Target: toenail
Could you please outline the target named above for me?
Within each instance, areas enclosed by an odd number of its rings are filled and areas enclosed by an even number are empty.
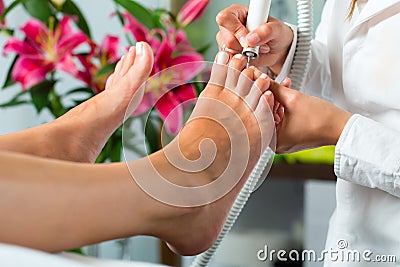
[[[132,52],[134,48],[132,45],[129,49],[129,52]]]
[[[237,54],[233,57],[237,59],[242,59],[243,57],[243,55],[241,54]]]
[[[139,41],[136,45],[136,54],[139,55],[143,53],[143,44],[140,42]]]
[[[224,64],[228,63],[229,59],[229,55],[225,52],[221,52],[223,51],[219,52],[217,56],[217,60],[216,63],[219,64]]]
[[[265,94],[269,96],[270,95],[272,95],[272,93],[269,89],[268,92],[267,90]]]
[[[262,73],[260,77],[262,79],[267,79],[268,77],[268,75],[264,73]]]

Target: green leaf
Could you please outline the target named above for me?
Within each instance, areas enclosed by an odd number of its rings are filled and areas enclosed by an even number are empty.
[[[109,64],[103,67],[99,70],[95,76],[95,78],[97,78],[103,75],[105,75],[109,74],[113,72],[116,66],[116,63],[111,63],[113,64]]]
[[[63,96],[66,96],[71,95],[77,93],[86,93],[90,95],[90,97],[95,95],[94,94],[94,93],[92,89],[88,87],[80,87],[82,88],[77,88],[69,91],[63,94]]]
[[[10,12],[16,7],[20,4],[28,0],[15,0],[17,1],[13,1],[4,11],[0,18],[0,22],[1,24],[4,20],[7,14]]]
[[[141,5],[134,1],[130,0],[114,0],[115,3],[125,8],[128,12],[149,29],[153,29],[154,28],[153,19],[151,12],[147,9],[145,8]]]
[[[14,35],[14,31],[15,31],[14,29],[4,28],[3,28],[0,30],[2,34],[7,35],[5,36],[10,37]]]
[[[20,98],[29,92],[27,90],[23,90],[16,95],[9,101],[6,103],[0,104],[0,107],[4,108],[7,107],[17,106],[18,105],[30,103],[31,102],[25,99],[22,99]]]
[[[51,90],[54,86],[56,82],[57,81],[52,81],[46,80],[30,88],[29,90],[31,94],[32,99],[32,103],[33,103],[38,113],[45,107],[49,105],[49,101],[48,97]]]
[[[48,0],[27,0],[22,2],[27,12],[32,16],[40,20],[46,24],[49,22],[49,18],[51,17],[55,17],[55,15]]]
[[[119,138],[114,140],[111,153],[110,158],[112,162],[119,162],[121,161],[122,145],[122,138]]]
[[[66,14],[70,15],[74,15],[78,17],[78,19],[77,26],[90,38],[91,38],[91,34],[90,29],[84,15],[83,14],[76,4],[71,0],[67,0],[63,5],[61,11]]]
[[[4,108],[16,106],[30,103],[31,102],[24,100],[20,100],[22,101],[11,101],[7,103],[1,104],[0,103],[0,108]]]
[[[82,255],[87,255],[83,252],[82,248],[78,248],[74,249],[68,250],[68,252],[74,253]]]
[[[153,123],[150,117],[151,116],[149,116],[146,122],[145,127],[145,132],[146,142],[149,150],[150,150],[148,154],[154,153],[159,150],[159,132]]]
[[[164,30],[165,30],[165,27],[163,23],[162,24],[162,20],[165,15],[169,15],[170,16],[169,12],[163,9],[157,9],[153,11],[153,23],[155,28],[160,28]]]
[[[212,45],[211,43],[208,44],[198,49],[197,50],[198,53],[204,55],[209,49]]]
[[[192,85],[195,89],[197,94],[198,97],[205,88],[207,84],[203,82],[193,82]]]
[[[12,71],[16,62],[18,58],[18,54],[17,56],[15,56],[8,71],[5,82],[4,83],[2,89],[4,89],[10,86],[15,84],[16,83],[12,78]]]

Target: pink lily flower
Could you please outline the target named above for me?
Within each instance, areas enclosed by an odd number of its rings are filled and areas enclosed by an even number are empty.
[[[75,67],[72,58],[72,52],[80,45],[88,41],[88,39],[83,32],[79,31],[73,32],[70,24],[71,18],[64,16],[55,28],[50,27],[50,29],[40,21],[35,19],[30,19],[21,29],[25,35],[25,40],[20,40],[14,37],[9,39],[4,48],[4,53],[7,54],[11,52],[17,53],[19,56],[12,70],[12,76],[13,80],[21,83],[24,89],[29,88],[39,83],[45,79],[47,74],[55,70],[62,70],[68,72]]]
[[[5,10],[5,6],[3,0],[0,0],[0,16],[2,16]],[[1,29],[5,28],[6,24],[5,20],[3,21],[2,22],[0,26]]]
[[[191,47],[186,35],[182,30],[177,30],[173,28],[168,29],[168,34],[159,29],[150,31],[143,25],[126,13],[127,22],[126,29],[130,30],[137,41],[144,41],[150,43],[152,46],[155,59],[151,75],[154,75],[147,83],[143,100],[133,115],[139,115],[147,111],[153,107],[157,110],[164,122],[168,133],[174,135],[178,133],[183,126],[184,106],[181,104],[196,98],[196,92],[193,86],[185,84],[198,74],[203,67],[203,57]]]
[[[178,24],[182,27],[184,27],[195,21],[201,17],[206,10],[210,2],[210,0],[190,0],[186,2],[186,3],[179,12],[177,16],[177,20]]]
[[[106,66],[117,62],[120,58],[118,54],[119,50],[119,39],[117,36],[107,35],[103,40],[100,46],[95,45],[97,44],[92,43],[92,51],[89,55],[81,54],[76,55],[79,61],[83,68],[83,70],[79,70],[78,68],[72,68],[69,73],[74,77],[84,82],[88,86],[97,94],[103,91],[105,88],[106,81],[111,73],[107,73],[100,75],[98,75],[99,70]]]

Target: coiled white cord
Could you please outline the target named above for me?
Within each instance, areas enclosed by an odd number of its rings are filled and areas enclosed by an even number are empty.
[[[298,39],[294,58],[291,70],[290,76],[292,80],[292,87],[298,89],[302,88],[305,78],[305,73],[307,73],[310,64],[311,54],[311,46],[313,23],[313,13],[312,0],[297,0],[298,18]],[[240,214],[268,164],[274,154],[275,153],[268,147],[262,155],[256,166],[233,204],[222,230],[218,238],[211,248],[196,257],[190,267],[206,267],[213,257],[216,251],[225,237],[230,231]]]
[[[312,0],[297,0],[298,18],[298,32],[297,30],[298,38],[297,43],[296,50],[293,61],[291,71],[289,76],[292,80],[292,88],[298,89],[302,89],[305,79],[305,75],[308,71],[310,65],[311,59],[311,44],[313,32],[313,5]]]

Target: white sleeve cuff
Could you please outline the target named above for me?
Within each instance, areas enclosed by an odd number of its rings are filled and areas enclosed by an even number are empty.
[[[334,171],[337,176],[342,179],[371,188],[377,188],[387,192],[400,198],[400,145],[399,132],[389,128],[382,124],[360,115],[353,115],[346,125],[342,133],[336,146],[335,161]]]

